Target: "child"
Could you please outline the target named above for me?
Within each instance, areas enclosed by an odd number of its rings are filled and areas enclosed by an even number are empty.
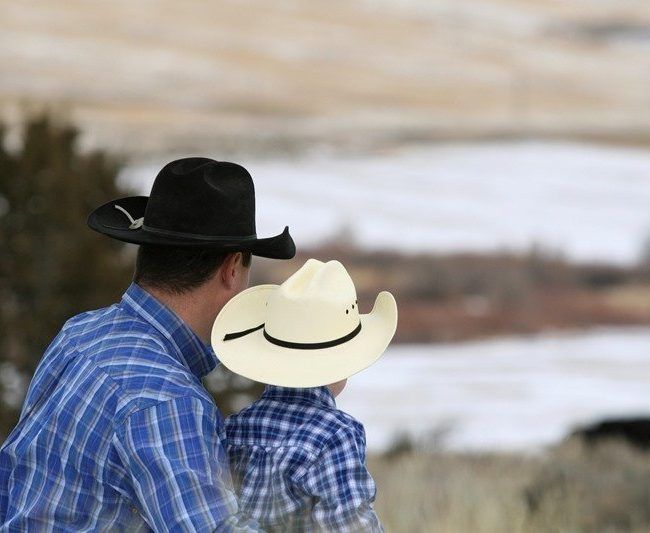
[[[365,435],[363,426],[349,415],[337,409],[334,398],[344,388],[347,378],[375,362],[385,350],[394,334],[397,322],[395,299],[387,292],[380,293],[370,314],[360,315],[354,283],[339,261],[322,262],[311,259],[281,285],[266,285],[249,288],[229,301],[216,319],[212,333],[212,343],[222,363],[236,373],[269,385],[260,399],[226,421],[229,459],[242,510],[255,519],[268,531],[383,531],[374,510],[375,484],[365,466]]]

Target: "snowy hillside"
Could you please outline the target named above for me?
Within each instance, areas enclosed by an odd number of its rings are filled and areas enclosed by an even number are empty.
[[[338,405],[363,421],[366,426],[369,448],[380,449],[386,447],[395,435],[403,433],[421,437],[431,430],[450,429],[443,444],[455,449],[490,450],[533,450],[556,443],[578,426],[610,417],[648,416],[650,412],[650,373],[648,369],[650,333],[647,329],[617,329],[565,335],[546,335],[531,339],[514,338],[457,345],[420,345],[391,347],[376,364],[350,379],[347,388],[337,401]]]
[[[395,248],[410,251],[493,250],[500,248],[527,250],[534,244],[563,253],[576,260],[599,260],[630,264],[638,260],[643,244],[650,236],[650,152],[569,144],[509,143],[477,145],[442,145],[423,148],[398,150],[380,155],[342,158],[325,155],[289,160],[240,160],[251,172],[256,183],[258,234],[269,235],[281,231],[285,224],[289,225],[298,245],[303,246],[322,241],[344,228],[363,246],[370,248]],[[146,195],[161,163],[131,167],[121,178]]]

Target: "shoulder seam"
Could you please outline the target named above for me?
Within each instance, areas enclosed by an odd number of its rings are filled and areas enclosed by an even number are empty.
[[[330,442],[340,433],[344,432],[348,432],[354,439],[356,444],[357,440],[356,432],[353,429],[346,425],[343,425],[334,432],[328,438],[319,449],[317,454],[313,458],[305,467],[304,471],[295,481],[301,481],[306,475],[310,470],[316,461],[322,456],[323,452],[327,449]]]
[[[150,405],[138,407],[131,411],[122,418],[119,423],[115,423],[116,427],[113,432],[117,434],[118,425],[121,429],[125,423],[130,417],[148,409],[156,408],[162,405],[184,399],[194,400],[206,406],[205,400],[197,396],[189,395],[176,396],[177,397],[154,401]],[[216,405],[211,405],[210,407],[216,410],[217,409]]]

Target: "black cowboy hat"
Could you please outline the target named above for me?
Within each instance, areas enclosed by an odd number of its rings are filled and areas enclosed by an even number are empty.
[[[248,171],[238,164],[197,157],[174,160],[164,166],[156,177],[149,197],[140,196],[123,198],[106,203],[93,211],[89,216],[87,223],[91,229],[121,241],[142,244],[221,249],[225,251],[246,251],[258,256],[281,259],[291,259],[295,254],[295,245],[287,227],[277,236],[259,239],[256,234],[255,217],[255,197],[253,181]]]

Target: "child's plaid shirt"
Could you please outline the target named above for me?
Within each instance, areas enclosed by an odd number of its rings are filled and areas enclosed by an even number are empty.
[[[325,387],[298,389],[268,386],[260,399],[247,408],[226,420],[227,450],[241,508],[247,515],[257,519],[266,531],[383,531],[373,508],[376,489],[374,482],[365,466],[365,434],[363,426],[349,415],[337,409],[332,393]]]

